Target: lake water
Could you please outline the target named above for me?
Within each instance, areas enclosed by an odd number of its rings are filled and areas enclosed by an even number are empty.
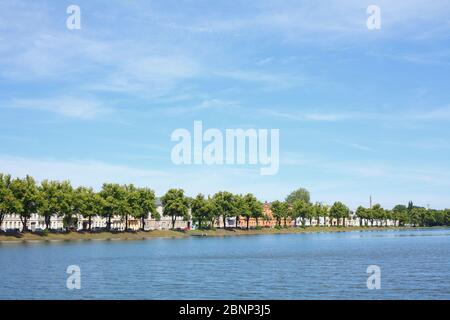
[[[450,228],[407,231],[374,231],[333,233],[266,235],[216,238],[154,239],[135,241],[90,241],[23,243],[0,243],[0,299],[450,299]],[[67,275],[66,270],[69,265],[78,265],[81,270],[81,290],[69,290],[66,286]],[[366,272],[368,265],[378,265],[381,271],[381,289],[368,290],[366,282],[369,276]]]

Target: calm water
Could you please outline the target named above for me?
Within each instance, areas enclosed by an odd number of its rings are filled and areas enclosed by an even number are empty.
[[[450,229],[435,229],[430,230],[357,232],[289,235],[267,235],[221,238],[155,239],[136,241],[91,241],[19,244],[0,244],[0,299],[227,299],[395,299],[450,299]],[[81,290],[67,290],[66,285],[66,269],[68,265],[78,265],[81,269]],[[366,284],[367,277],[366,268],[370,265],[378,265],[381,269],[381,290],[368,290]]]

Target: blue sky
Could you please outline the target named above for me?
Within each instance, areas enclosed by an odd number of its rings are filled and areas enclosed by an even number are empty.
[[[104,181],[151,186],[160,196],[170,187],[182,187],[191,195],[226,190],[238,193],[252,192],[262,200],[283,199],[293,188],[304,187],[310,190],[313,201],[344,201],[351,207],[368,204],[369,195],[386,207],[412,200],[419,205],[441,208],[450,206],[450,1],[198,1],[18,1],[0,0],[0,171],[22,176],[28,173],[39,179],[70,179],[74,185],[84,184],[99,188]],[[280,128],[280,170],[276,176],[260,176],[258,166],[176,166],[171,162],[170,151],[174,144],[170,139],[171,132],[178,128],[192,129],[194,120],[202,120],[205,128]],[[71,3],[81,7],[81,30],[68,30],[66,9]],[[381,30],[368,30],[366,9],[371,3],[381,7]]]

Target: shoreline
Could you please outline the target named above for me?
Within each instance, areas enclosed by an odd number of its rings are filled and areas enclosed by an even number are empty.
[[[172,238],[170,239],[176,239],[198,237],[225,237],[257,235],[284,234],[321,233],[348,232],[403,230],[436,229],[441,227],[308,227],[304,228],[300,227],[291,227],[287,228],[275,229],[270,228],[258,229],[230,229],[200,230],[179,231],[169,230],[157,230],[129,232],[102,232],[98,233],[78,232],[72,232],[60,234],[56,233],[50,233],[46,235],[30,233],[11,235],[0,234],[0,243],[27,243],[40,242],[97,241],[123,241]]]

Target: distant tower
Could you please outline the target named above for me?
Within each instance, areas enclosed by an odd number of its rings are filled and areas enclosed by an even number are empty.
[[[372,208],[372,197],[370,194],[369,203],[369,208]]]

